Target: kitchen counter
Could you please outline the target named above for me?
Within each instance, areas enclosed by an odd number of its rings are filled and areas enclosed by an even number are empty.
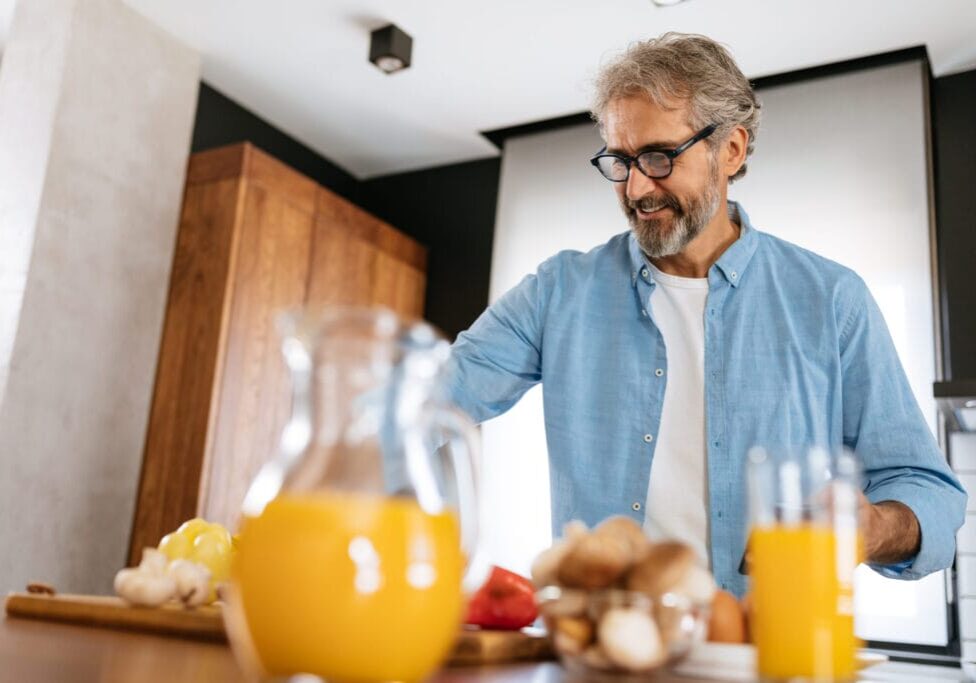
[[[233,682],[246,680],[226,645],[99,628],[69,625],[7,617],[0,625],[0,669],[2,680],[23,683],[109,683],[137,681],[144,683],[196,683]],[[507,666],[446,669],[433,678],[432,683],[557,683],[564,680],[564,672],[558,664],[549,662]],[[918,683],[925,681],[968,681],[960,670],[889,662],[870,668],[861,680]],[[656,683],[693,683],[709,680],[671,675],[654,678]]]

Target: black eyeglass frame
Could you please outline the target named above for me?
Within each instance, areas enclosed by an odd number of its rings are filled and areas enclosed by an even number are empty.
[[[646,177],[657,180],[669,177],[673,171],[673,163],[675,158],[697,143],[709,137],[719,127],[716,123],[702,129],[690,138],[673,149],[655,149],[647,150],[635,156],[630,156],[612,153],[606,153],[606,145],[590,159],[590,163],[598,170],[603,177],[612,182],[626,182],[629,178],[631,170],[635,165]],[[653,176],[646,173],[637,159],[647,154],[663,154],[669,161],[668,172],[663,175]],[[627,174],[623,179],[617,180],[607,177],[603,172],[600,166],[600,159],[609,157],[626,163],[627,168]]]

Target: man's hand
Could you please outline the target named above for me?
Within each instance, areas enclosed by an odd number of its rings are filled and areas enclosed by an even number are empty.
[[[921,538],[920,526],[916,517],[909,507],[900,502],[889,500],[874,504],[870,503],[864,494],[859,493],[859,522],[864,542],[865,560],[870,563],[879,564],[892,564],[906,560],[917,554],[920,548]]]

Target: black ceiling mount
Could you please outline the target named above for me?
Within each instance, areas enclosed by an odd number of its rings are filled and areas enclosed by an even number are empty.
[[[392,23],[383,27],[372,31],[371,36],[369,60],[386,73],[390,74],[405,69],[411,65],[412,37]]]

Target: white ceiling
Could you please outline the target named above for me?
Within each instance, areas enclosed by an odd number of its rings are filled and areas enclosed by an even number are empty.
[[[746,76],[757,77],[926,43],[936,76],[976,67],[976,0],[692,0],[670,8],[658,8],[649,0],[213,0],[123,0],[131,6],[203,54],[203,79],[360,178],[496,155],[497,151],[478,132],[584,111],[589,97],[589,84],[599,63],[632,41],[670,30],[705,33],[730,46]],[[393,21],[414,37],[413,66],[388,77],[367,61],[369,30]],[[4,39],[14,0],[0,0],[0,47]]]

